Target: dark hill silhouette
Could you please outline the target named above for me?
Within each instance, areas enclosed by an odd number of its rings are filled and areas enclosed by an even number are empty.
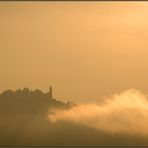
[[[47,116],[50,112],[49,113],[50,108],[57,108],[66,109],[71,107],[75,105],[70,102],[65,103],[54,98],[52,94],[52,87],[50,87],[49,92],[45,93],[38,89],[33,91],[28,89],[29,88],[20,89],[13,91],[9,89],[0,94],[0,146],[108,146],[137,146],[137,145],[141,146],[148,145],[148,137],[137,136],[137,135],[133,136],[122,134],[114,134],[108,133],[104,131],[98,130],[82,125],[70,122],[66,122],[62,121],[55,123],[51,123],[47,120]]]
[[[10,90],[10,89],[5,91],[1,94],[0,95],[0,114],[5,116],[6,115],[10,116],[22,115],[27,114],[28,116],[33,115],[40,115],[45,116],[50,108],[51,107],[66,108],[70,106],[69,103],[70,102],[66,103],[57,100],[52,97],[52,92],[51,87],[49,92],[45,93],[38,89],[37,89],[33,91],[28,89],[29,88],[24,88],[23,90],[19,89],[15,91]]]

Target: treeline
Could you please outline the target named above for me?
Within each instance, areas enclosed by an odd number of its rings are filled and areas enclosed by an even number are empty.
[[[70,107],[70,103],[68,101],[67,103],[54,99],[56,98],[51,98],[51,96],[50,92],[45,93],[38,89],[34,90],[35,91],[27,89],[29,88],[24,88],[23,90],[19,89],[15,91],[9,89],[0,94],[0,115],[6,117],[6,116],[10,117],[11,116],[26,115],[30,116],[35,115],[40,115],[44,116],[49,113],[48,112],[49,109],[54,107],[63,108],[65,109],[66,108]]]

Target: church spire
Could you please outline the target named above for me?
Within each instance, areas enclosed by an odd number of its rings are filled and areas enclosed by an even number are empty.
[[[49,89],[49,98],[53,98],[52,93],[52,86],[50,86]]]

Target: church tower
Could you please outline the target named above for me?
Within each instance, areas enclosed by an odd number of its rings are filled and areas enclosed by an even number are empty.
[[[52,99],[53,98],[52,93],[52,86],[50,86],[49,89],[49,98]]]

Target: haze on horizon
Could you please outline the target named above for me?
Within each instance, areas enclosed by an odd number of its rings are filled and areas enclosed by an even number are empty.
[[[148,44],[147,40],[148,36],[148,2],[101,2],[96,2],[0,2],[0,58],[0,92],[9,88],[14,89],[28,87],[33,89],[38,88],[45,91],[48,91],[49,85],[52,84],[56,98],[59,98],[65,100],[71,100],[75,102],[84,102],[99,101],[99,99],[107,95],[113,94],[115,92],[131,88],[135,88],[144,92],[148,93],[148,69],[148,57]]]

